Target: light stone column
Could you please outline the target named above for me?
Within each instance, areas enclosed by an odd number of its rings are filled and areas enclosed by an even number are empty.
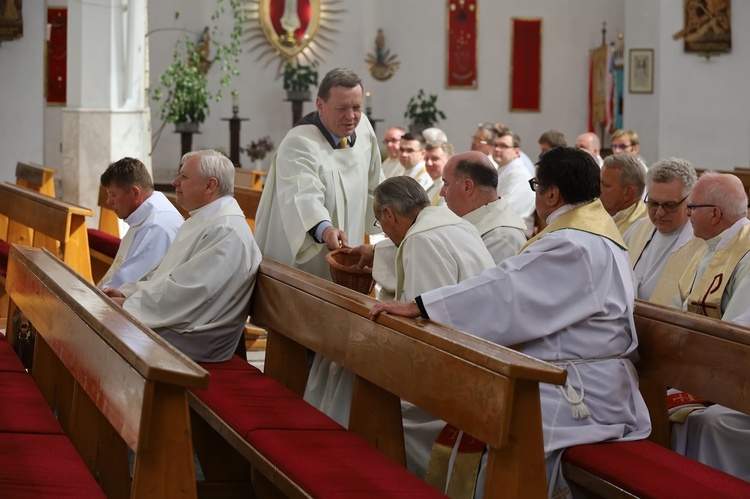
[[[96,209],[100,175],[110,163],[126,156],[137,158],[151,171],[150,118],[146,89],[148,60],[147,27],[147,0],[100,0],[95,4],[70,1],[68,13],[68,73],[67,106],[62,113],[63,157],[63,199]]]

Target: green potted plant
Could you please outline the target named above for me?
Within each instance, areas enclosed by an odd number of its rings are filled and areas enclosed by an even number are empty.
[[[204,121],[209,113],[209,104],[211,100],[218,102],[222,99],[222,89],[230,85],[232,77],[239,75],[238,64],[241,47],[242,24],[245,19],[245,12],[242,8],[242,0],[216,0],[216,9],[211,18],[215,23],[227,9],[232,13],[233,21],[232,30],[227,41],[216,25],[211,28],[206,27],[196,43],[189,34],[176,42],[172,62],[158,78],[158,83],[150,89],[152,98],[161,102],[159,109],[160,118],[166,123],[175,123],[178,131],[197,131],[198,125]],[[207,74],[214,61],[219,61],[222,73],[219,88],[214,92],[209,91]],[[212,42],[215,49],[215,56],[209,60]],[[179,12],[175,12],[175,20],[179,19]]]
[[[408,102],[404,116],[408,121],[410,133],[421,133],[424,129],[435,126],[441,119],[445,119],[446,115],[436,107],[437,95],[433,94],[427,95],[423,89],[419,89],[417,95],[410,98]]]
[[[291,62],[287,62],[284,68],[283,79],[283,87],[287,92],[287,100],[292,101],[311,101],[311,87],[318,85],[318,75],[317,68],[315,63],[309,66]]]

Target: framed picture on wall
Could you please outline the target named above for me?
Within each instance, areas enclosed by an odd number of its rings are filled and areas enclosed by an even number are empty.
[[[639,93],[652,94],[654,90],[654,49],[630,49],[629,53],[628,78],[629,83],[628,88],[630,93]]]

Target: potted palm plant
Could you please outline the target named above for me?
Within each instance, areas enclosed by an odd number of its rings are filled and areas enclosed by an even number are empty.
[[[445,119],[446,115],[436,107],[437,95],[433,94],[427,95],[423,89],[419,89],[417,95],[410,98],[408,102],[404,116],[408,122],[410,132],[420,134],[424,129],[435,126],[441,119]]]
[[[311,101],[311,87],[317,86],[318,82],[318,74],[316,64],[309,65],[295,64],[291,62],[287,62],[284,68],[283,79],[283,87],[287,92],[287,100],[292,101]]]

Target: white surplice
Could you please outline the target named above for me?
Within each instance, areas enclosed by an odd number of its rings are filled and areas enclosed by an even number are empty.
[[[546,361],[589,360],[576,366],[585,387],[585,402],[593,415],[587,419],[575,419],[558,386],[539,384],[549,493],[564,483],[560,469],[561,452],[569,446],[611,440],[640,440],[650,434],[650,422],[646,406],[638,390],[638,376],[628,356],[638,347],[633,318],[634,295],[633,276],[627,252],[608,239],[582,230],[563,229],[545,234],[517,255],[509,258],[476,278],[420,295],[430,319],[502,345],[522,344],[524,353]],[[486,455],[477,484],[477,498],[482,496]],[[580,393],[580,386],[572,368],[568,367],[570,384]],[[548,218],[548,223],[571,207],[559,209]]]
[[[398,299],[410,300],[422,292],[478,275],[481,271],[494,265],[475,228],[444,207],[427,207],[422,210],[396,252],[391,251],[396,247],[388,240],[378,243],[391,248],[381,253],[381,258],[385,255],[396,255],[394,260],[375,260],[373,275],[382,275],[378,268],[381,264],[390,268],[385,274],[392,276],[389,287],[397,291]],[[340,366],[319,355],[315,359],[309,376],[304,399],[344,426],[348,425],[354,376]],[[397,277],[399,265],[403,270],[403,281]],[[410,451],[407,443],[407,456]],[[380,250],[376,249],[376,257]]]
[[[112,264],[101,281],[100,288],[117,288],[126,283],[136,281],[142,277],[158,263],[165,255],[184,219],[171,202],[161,192],[155,191],[123,221],[130,227],[122,240],[120,246]]]
[[[462,217],[471,223],[477,228],[484,243],[496,264],[509,257],[517,254],[520,249],[527,241],[524,232],[526,228],[524,221],[512,209],[503,198],[478,208]]]
[[[530,238],[533,234],[535,220],[535,194],[531,189],[529,183],[529,175],[520,158],[516,158],[504,166],[498,167],[498,183],[497,192],[499,197],[506,200],[511,207],[523,220],[526,226],[525,234]]]
[[[394,158],[388,157],[382,161],[382,168],[385,179],[386,178],[403,175],[404,170],[403,166],[398,157]]]
[[[119,289],[126,297],[123,308],[192,359],[199,362],[216,362],[228,360],[233,353],[243,332],[248,315],[249,301],[262,257],[241,209],[233,197],[226,196],[190,213],[191,217],[183,223],[162,262],[139,281],[123,285]]]
[[[349,246],[355,247],[363,243],[365,234],[379,232],[373,226],[375,219],[372,211],[373,191],[383,179],[377,139],[367,118],[363,115],[356,129],[356,139],[352,147],[334,149],[318,127],[312,124],[297,125],[288,132],[274,155],[257,212],[255,236],[263,255],[312,274],[330,280],[330,269],[325,258],[328,251],[324,243],[316,243],[308,231],[322,221],[330,221],[333,226],[346,232]]]
[[[434,182],[427,171],[424,160],[409,169],[404,169],[402,175],[404,176],[408,176],[415,179],[427,192],[430,189]]]

